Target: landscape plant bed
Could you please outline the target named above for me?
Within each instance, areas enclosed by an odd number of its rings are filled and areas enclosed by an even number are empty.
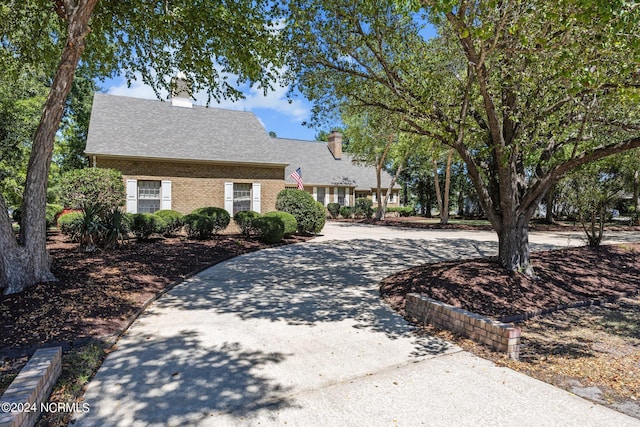
[[[234,256],[272,246],[253,239],[246,239],[239,235],[223,235],[211,240],[197,241],[176,237],[143,241],[132,240],[115,250],[89,253],[77,251],[77,244],[68,242],[61,234],[55,233],[48,236],[48,245],[52,258],[52,270],[58,281],[38,284],[19,294],[0,296],[0,357],[9,354],[18,355],[21,349],[29,350],[47,344],[68,344],[74,342],[83,345],[94,339],[102,339],[117,336],[147,302],[186,277],[207,267]],[[285,244],[306,240],[310,237],[297,237],[285,240]]]
[[[516,323],[522,330],[520,361],[514,361],[475,342],[429,325],[419,325],[419,331],[455,342],[466,350],[493,361],[635,417],[640,417],[640,298],[640,243],[594,247],[582,247],[534,253],[532,257],[538,280],[533,280],[517,274],[509,274],[497,265],[494,259],[481,259],[430,264],[403,271],[384,280],[380,288],[384,299],[403,316],[406,293],[417,292],[452,305],[496,319],[532,312],[588,300],[601,301],[600,304],[557,311]]]
[[[637,294],[640,288],[640,244],[606,245],[595,248],[584,247],[538,252],[531,254],[537,280],[521,274],[510,274],[498,264],[494,258],[453,261],[422,265],[395,274],[381,281],[380,290],[383,298],[395,309],[404,315],[406,293],[420,293],[430,298],[497,320],[574,303],[593,300],[604,301]]]

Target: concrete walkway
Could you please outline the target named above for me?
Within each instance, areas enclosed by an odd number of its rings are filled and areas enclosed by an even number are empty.
[[[427,336],[418,336],[409,325],[380,301],[377,285],[380,279],[399,270],[425,262],[491,255],[497,251],[495,233],[387,228],[330,223],[325,228],[323,236],[304,244],[277,248],[244,255],[208,269],[171,290],[135,322],[108,357],[85,393],[91,411],[79,416],[75,426],[166,426],[198,425],[217,426],[255,425],[266,426],[511,426],[640,426],[640,420],[631,418],[472,355],[447,342]],[[532,234],[535,249],[581,244],[578,233],[572,236],[564,234]],[[621,236],[621,240],[638,239],[632,236]]]

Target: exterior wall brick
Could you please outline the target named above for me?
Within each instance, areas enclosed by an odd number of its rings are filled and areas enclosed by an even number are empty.
[[[129,179],[146,180],[170,180],[172,184],[172,209],[186,214],[200,207],[209,206],[224,207],[224,182],[245,183],[261,183],[261,212],[274,211],[277,194],[284,188],[284,167],[278,167],[247,165],[232,165],[197,162],[133,160],[103,157],[97,157],[95,166],[103,168],[112,168],[121,171],[125,180]]]
[[[408,316],[424,324],[429,323],[441,328],[446,329],[467,337],[505,353],[512,359],[517,360],[519,357],[521,329],[508,324],[493,320],[418,294],[408,294],[406,298],[406,312]]]

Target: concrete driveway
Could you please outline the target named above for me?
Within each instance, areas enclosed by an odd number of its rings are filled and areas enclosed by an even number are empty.
[[[149,308],[133,325],[117,345],[90,384],[85,396],[91,410],[77,418],[76,426],[170,426],[192,425],[225,426],[247,425],[328,426],[483,426],[488,425],[639,426],[639,421],[466,353],[452,344],[427,336],[418,336],[404,320],[381,303],[376,285],[383,277],[411,266],[431,261],[492,255],[497,251],[495,233],[404,229],[329,223],[321,236],[310,242],[244,255],[212,267],[179,285]],[[535,249],[580,243],[579,234],[532,234]]]

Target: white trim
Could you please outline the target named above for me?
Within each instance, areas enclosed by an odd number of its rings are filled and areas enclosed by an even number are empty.
[[[330,202],[330,187],[325,187],[325,201],[324,205],[327,206]]]
[[[252,190],[252,210],[253,210],[258,213],[262,213],[261,210],[261,184],[259,183],[253,183]]]
[[[163,180],[161,183],[161,195],[160,210],[170,210],[172,205],[172,182],[168,180]]]
[[[225,182],[224,187],[224,208],[232,217],[233,215],[233,182]]]
[[[126,213],[137,213],[137,179],[126,179]]]

